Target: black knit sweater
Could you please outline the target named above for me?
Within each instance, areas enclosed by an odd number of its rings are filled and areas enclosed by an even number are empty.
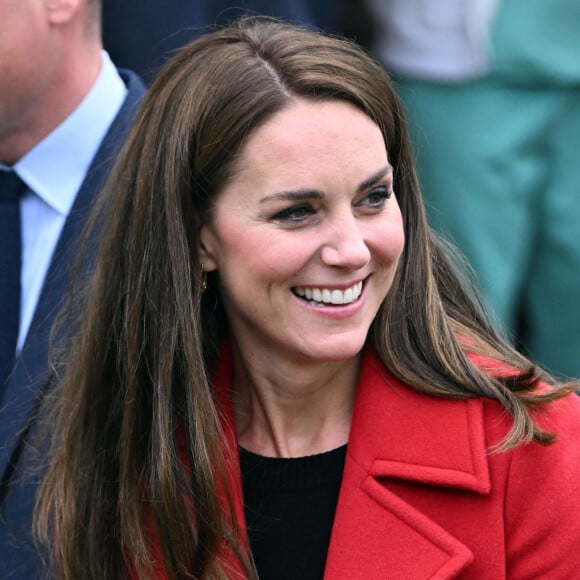
[[[330,452],[295,459],[262,457],[243,449],[240,451],[245,513],[251,549],[260,580],[322,580],[346,454],[346,445]]]

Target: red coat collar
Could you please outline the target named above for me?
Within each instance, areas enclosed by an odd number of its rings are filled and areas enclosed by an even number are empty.
[[[483,419],[483,407],[479,400],[447,400],[421,394],[411,389],[392,376],[384,367],[372,349],[367,349],[364,354],[356,397],[346,462],[327,561],[325,576],[327,580],[379,578],[425,580],[441,580],[453,578],[473,560],[470,549],[418,509],[389,490],[389,481],[407,482],[412,484],[468,490],[477,494],[488,494],[491,488]],[[237,446],[231,401],[231,351],[227,348],[222,354],[215,379],[215,386],[230,449],[235,458]],[[235,460],[229,467],[240,522],[244,521],[239,464]]]
[[[343,481],[334,523],[325,576],[328,580],[373,578],[442,580],[454,577],[472,561],[473,555],[467,547],[417,508],[409,504],[389,489],[389,481],[416,483],[427,489],[432,486],[469,490],[479,494],[488,494],[491,488],[481,404],[478,400],[453,401],[431,397],[414,391],[391,375],[369,348],[364,356],[355,404]]]
[[[350,454],[360,466],[374,476],[401,479],[427,484],[454,487],[489,494],[490,486],[483,418],[483,410],[480,400],[451,400],[425,395],[413,390],[390,374],[373,351],[369,349],[365,352],[358,385],[348,449]]]

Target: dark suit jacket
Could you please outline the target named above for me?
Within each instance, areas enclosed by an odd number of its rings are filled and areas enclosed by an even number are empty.
[[[90,208],[105,179],[134,115],[137,105],[145,91],[142,81],[133,72],[121,71],[122,77],[129,90],[122,107],[101,144],[81,187],[63,229],[52,260],[25,344],[15,370],[4,391],[0,411],[0,579],[32,579],[41,578],[45,575],[38,550],[33,545],[30,532],[30,525],[36,486],[34,480],[30,475],[30,456],[27,448],[30,432],[29,420],[35,411],[43,388],[47,365],[49,332],[55,316],[67,291],[67,275],[78,236],[84,225]]]

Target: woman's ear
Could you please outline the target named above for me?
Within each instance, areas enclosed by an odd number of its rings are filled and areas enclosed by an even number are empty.
[[[203,265],[203,270],[206,272],[214,271],[218,269],[218,262],[216,256],[216,252],[218,244],[210,225],[205,225],[200,228],[200,234],[199,238],[200,242],[200,261]]]

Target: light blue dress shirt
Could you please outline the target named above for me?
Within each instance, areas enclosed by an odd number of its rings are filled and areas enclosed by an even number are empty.
[[[21,208],[23,253],[22,258],[20,324],[17,351],[21,350],[26,338],[50,263],[65,222],[92,161],[100,145],[124,101],[127,89],[107,53],[103,50],[101,71],[90,91],[73,112],[55,129],[14,165],[14,169],[29,188],[21,201]]]

